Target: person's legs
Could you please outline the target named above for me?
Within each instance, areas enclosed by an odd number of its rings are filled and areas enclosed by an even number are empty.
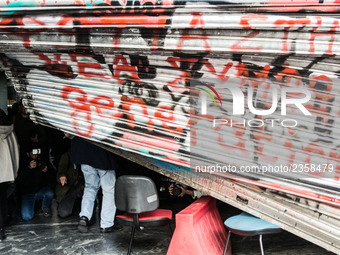
[[[18,207],[17,205],[16,194],[16,187],[15,183],[11,183],[8,185],[7,192],[7,196],[8,214],[10,220],[14,215],[15,214]]]
[[[7,208],[7,187],[8,187],[7,183],[0,183],[0,241],[4,240],[6,238],[5,231],[5,223],[7,216],[8,213]]]
[[[71,215],[73,210],[74,204],[77,197],[78,189],[78,185],[73,185],[68,191],[60,202],[58,206],[58,215],[61,217],[66,217]]]
[[[114,195],[116,178],[115,171],[113,170],[109,171],[99,170],[98,168],[98,172],[100,176],[100,179],[103,195],[100,227],[103,228],[108,228],[112,226],[113,227],[116,210],[115,200]]]
[[[42,209],[49,209],[51,205],[52,200],[54,197],[54,193],[52,189],[48,187],[43,187],[42,190],[41,188],[37,194],[36,200],[42,200]]]
[[[88,165],[82,164],[81,167],[84,176],[85,182],[85,186],[81,207],[81,211],[79,215],[80,217],[85,216],[89,221],[91,218],[93,213],[93,209],[95,200],[100,184],[100,179],[98,173],[96,169]]]
[[[36,194],[26,194],[22,196],[21,213],[23,220],[27,221],[31,220],[34,216],[34,208],[36,200]]]

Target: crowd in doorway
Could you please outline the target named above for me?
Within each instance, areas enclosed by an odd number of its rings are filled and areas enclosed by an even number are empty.
[[[11,218],[19,217],[24,221],[30,221],[35,217],[36,213],[40,213],[47,217],[51,216],[51,204],[53,200],[57,203],[58,216],[63,218],[78,213],[80,218],[78,228],[79,232],[87,232],[89,225],[93,222],[94,214],[97,204],[100,210],[100,232],[105,233],[121,230],[121,226],[116,223],[115,218],[116,207],[114,201],[114,191],[116,178],[119,173],[119,164],[123,162],[125,173],[141,174],[135,169],[129,169],[127,161],[105,150],[82,138],[68,135],[59,130],[47,127],[33,122],[22,101],[10,107],[8,116],[1,109],[0,114],[0,143],[1,149],[0,158],[3,163],[0,179],[0,241],[6,238],[5,230],[6,222],[10,222]],[[173,184],[169,188],[169,194],[181,197],[186,196],[196,198],[202,195],[183,186]]]
[[[21,100],[18,104],[14,104],[9,110],[7,116],[3,110],[0,111],[0,128],[1,162],[4,162],[1,167],[0,178],[1,199],[0,204],[1,208],[0,213],[0,240],[6,239],[5,228],[6,224],[18,216],[24,221],[28,221],[32,220],[37,212],[41,212],[45,217],[51,217],[51,204],[53,199],[57,200],[58,208],[58,216],[63,217],[70,216],[80,205],[81,200],[84,188],[84,179],[79,166],[71,162],[71,141],[65,137],[63,132],[34,123],[31,119]]]
[[[11,108],[8,116],[1,109],[0,122],[1,162],[3,162],[0,180],[1,199],[0,222],[0,240],[6,239],[5,227],[10,218],[17,215],[24,221],[31,221],[38,211],[47,217],[51,217],[51,205],[53,198],[57,203],[58,217],[67,217],[80,210],[79,230],[83,232],[84,221],[85,219],[85,228],[92,218],[98,191],[101,186],[103,196],[101,210],[101,226],[102,232],[109,232],[113,230],[115,211],[114,199],[115,171],[118,167],[118,161],[115,155],[104,150],[83,139],[76,137],[72,140],[66,137],[64,133],[58,130],[37,124],[32,121],[29,114],[21,100]]]

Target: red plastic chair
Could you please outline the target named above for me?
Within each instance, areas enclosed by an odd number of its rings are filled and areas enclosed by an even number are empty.
[[[170,223],[172,219],[172,210],[158,209],[159,203],[158,195],[156,187],[154,183],[150,178],[142,176],[136,176],[126,175],[118,178],[116,182],[115,193],[115,199],[116,207],[120,210],[126,212],[122,215],[117,215],[117,220],[120,224],[130,226],[132,227],[130,238],[130,242],[127,255],[131,254],[132,245],[135,231],[137,227],[162,226],[168,225],[170,236],[172,236],[172,231]]]

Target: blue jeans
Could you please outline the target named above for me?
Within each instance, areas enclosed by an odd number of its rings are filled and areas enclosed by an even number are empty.
[[[103,195],[100,226],[102,228],[107,228],[113,226],[116,210],[115,200],[114,193],[115,189],[116,175],[114,170],[103,170],[92,167],[88,165],[82,164],[81,167],[85,180],[85,187],[82,202],[81,208],[80,217],[85,216],[89,219],[91,219],[93,211],[94,204],[98,190],[99,190],[100,186],[102,187]]]
[[[52,189],[48,187],[43,187],[43,188],[39,190],[40,191],[34,194],[28,194],[22,195],[21,215],[22,215],[23,220],[27,221],[32,219],[34,216],[34,212],[35,202],[38,200],[42,200],[42,208],[49,208],[51,205],[52,200],[54,196],[54,193]]]

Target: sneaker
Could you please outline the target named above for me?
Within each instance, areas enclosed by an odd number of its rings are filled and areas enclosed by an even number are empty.
[[[42,208],[43,214],[45,217],[50,217],[51,215],[51,209],[49,208]]]
[[[79,232],[83,233],[87,233],[88,231],[89,219],[85,216],[81,216],[78,226],[78,228]]]
[[[123,227],[119,225],[116,225],[116,224],[112,226],[107,228],[100,228],[100,232],[103,233],[108,233],[116,231],[120,231]]]

